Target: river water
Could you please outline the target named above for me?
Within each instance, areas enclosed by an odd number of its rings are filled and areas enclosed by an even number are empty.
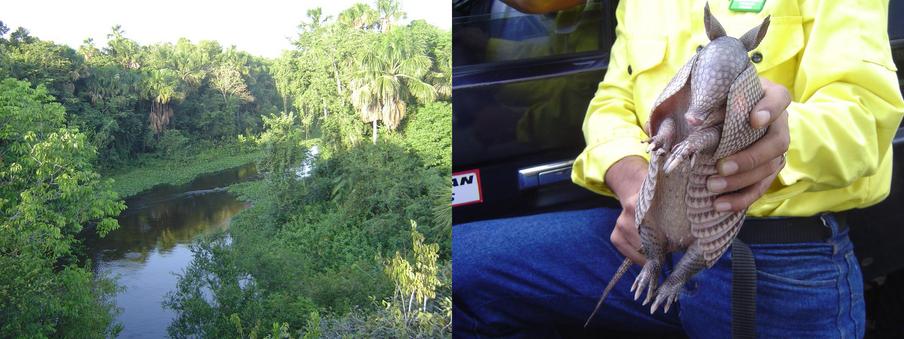
[[[119,338],[161,338],[167,335],[166,328],[176,316],[173,311],[161,306],[166,294],[175,289],[177,281],[176,273],[180,273],[193,261],[189,245],[197,236],[228,228],[231,218],[247,206],[225,190],[226,186],[255,177],[257,173],[254,163],[202,176],[187,184],[175,186],[167,185],[159,186],[126,200],[128,208],[118,217],[120,228],[101,239],[87,239],[86,245],[99,273],[118,278],[118,283],[126,289],[115,297],[115,303],[121,310],[118,320],[124,327]]]

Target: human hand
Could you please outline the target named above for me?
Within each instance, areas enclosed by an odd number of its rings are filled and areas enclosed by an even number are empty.
[[[763,195],[785,164],[784,154],[789,148],[790,138],[786,108],[791,104],[791,95],[785,87],[760,77],[765,94],[763,98],[752,108],[750,120],[753,128],[770,127],[765,135],[745,150],[720,160],[717,166],[719,174],[710,176],[707,181],[707,188],[714,193],[724,193],[715,200],[715,210],[720,211],[739,211],[748,207],[757,199]]]
[[[648,170],[647,162],[642,157],[632,156],[621,159],[610,167],[605,176],[605,180],[620,202],[623,210],[617,219],[616,224],[610,236],[610,240],[618,251],[639,265],[643,265],[647,259],[639,252],[641,245],[638,229],[635,223],[635,207],[640,188]]]

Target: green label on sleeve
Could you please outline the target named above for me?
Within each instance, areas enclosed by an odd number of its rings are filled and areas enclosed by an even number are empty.
[[[752,12],[759,13],[763,8],[766,0],[731,0],[729,7],[730,10],[740,12]]]

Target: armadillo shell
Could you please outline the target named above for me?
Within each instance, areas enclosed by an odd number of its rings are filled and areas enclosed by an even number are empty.
[[[688,184],[686,203],[701,203],[707,207],[687,209],[687,217],[690,222],[692,235],[698,239],[707,267],[711,267],[724,253],[742,226],[746,210],[730,213],[717,213],[714,208],[714,201],[719,194],[710,192],[705,186],[706,178],[716,173],[715,165],[716,161],[745,149],[762,137],[767,132],[765,128],[755,129],[750,126],[750,113],[758,101],[765,95],[754,66],[749,63],[747,68],[737,77],[730,87],[726,105],[726,115],[719,144],[712,157],[702,165],[693,169]]]

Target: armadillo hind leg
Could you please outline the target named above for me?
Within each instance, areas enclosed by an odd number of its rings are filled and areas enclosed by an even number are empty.
[[[661,123],[656,134],[650,140],[650,145],[648,149],[648,153],[660,148],[667,150],[669,150],[673,144],[676,132],[676,126],[673,118],[667,116]]]
[[[677,167],[686,159],[690,158],[699,152],[715,150],[719,143],[721,136],[721,125],[716,125],[692,133],[683,141],[675,145],[671,155],[669,156],[664,165],[664,171],[666,175],[670,174]]]
[[[659,306],[664,306],[664,312],[666,313],[670,310],[670,305],[676,301],[682,288],[690,278],[705,268],[705,259],[702,252],[697,245],[690,246],[685,254],[675,267],[673,271],[658,290],[655,300],[651,307],[651,314],[655,313]]]
[[[635,292],[634,300],[637,300],[645,289],[647,294],[643,304],[645,305],[653,300],[661,272],[665,252],[664,249],[665,242],[663,237],[655,230],[649,227],[640,226],[639,228],[643,251],[647,260],[632,286],[631,291]]]

